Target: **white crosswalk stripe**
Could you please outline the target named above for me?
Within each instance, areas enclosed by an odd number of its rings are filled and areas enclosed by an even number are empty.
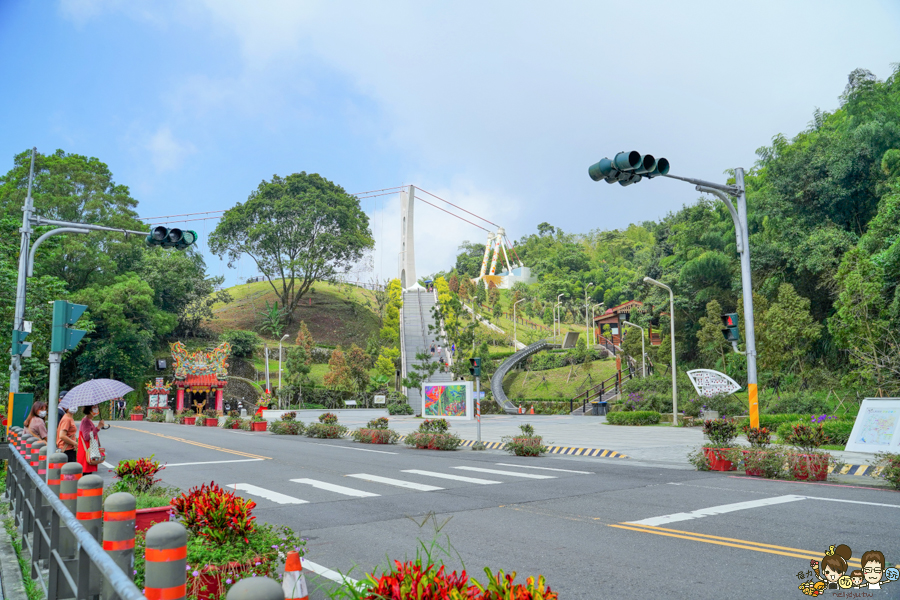
[[[226,488],[244,492],[251,495],[266,499],[279,504],[304,504],[309,502],[307,501],[289,496],[250,484],[242,483],[227,484]]]
[[[348,496],[357,497],[372,497],[381,496],[379,494],[368,492],[316,480],[312,479],[303,478],[299,479],[291,479],[291,482],[309,485],[318,489],[329,491]]]
[[[556,478],[556,476],[542,475],[527,473],[518,473],[510,471],[464,466],[451,467],[455,469],[465,470],[498,475],[503,475],[523,478],[536,479],[551,479]]]
[[[535,466],[525,465],[512,464],[508,463],[496,463],[497,465],[502,466],[531,469],[543,470],[561,472],[580,474],[594,474],[594,472],[590,472],[574,470]]]
[[[498,484],[502,482],[496,481],[462,476],[444,473],[413,469],[409,470],[404,470],[401,472],[426,476],[459,481],[476,484]]]
[[[445,488],[423,484],[401,480],[384,477],[362,473],[358,474],[348,474],[347,477],[352,477],[369,481],[410,489],[421,491],[433,491],[442,490]]]

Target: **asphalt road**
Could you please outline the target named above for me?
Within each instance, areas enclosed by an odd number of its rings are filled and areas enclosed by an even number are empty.
[[[164,483],[186,489],[207,481],[236,486],[239,494],[255,500],[258,520],[288,525],[309,539],[306,559],[359,579],[390,560],[415,557],[417,550],[437,539],[453,544],[448,556],[437,556],[453,569],[465,566],[470,576],[484,580],[483,567],[517,572],[519,578],[542,573],[561,599],[628,598],[801,598],[799,574],[808,572],[810,558],[821,562],[830,545],[847,544],[852,550],[850,569],[857,568],[863,551],[882,550],[890,566],[900,563],[900,493],[860,486],[775,481],[718,473],[702,473],[671,466],[630,465],[628,459],[562,457],[520,458],[496,451],[442,452],[255,433],[142,422],[115,424],[101,436],[110,462],[152,454],[169,465],[161,474]],[[900,581],[884,585],[881,590],[849,590],[879,598],[900,598]],[[326,579],[306,574],[313,587],[330,585]],[[321,589],[310,597],[325,598]],[[422,525],[429,512],[436,516]]]

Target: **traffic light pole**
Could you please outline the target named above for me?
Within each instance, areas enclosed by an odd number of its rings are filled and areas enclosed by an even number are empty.
[[[60,366],[62,353],[58,352],[49,352],[49,393],[47,429],[47,447],[55,451],[57,447],[56,442],[56,436],[58,424],[58,403],[60,370]]]
[[[480,399],[480,375],[475,378],[476,413],[477,429],[477,436],[475,445],[473,446],[473,450],[483,450],[484,448],[481,437],[481,422]]]
[[[745,326],[745,338],[747,365],[750,427],[759,428],[758,383],[757,374],[755,334],[749,242],[749,229],[747,215],[746,193],[743,168],[735,168],[735,186],[722,185],[701,180],[670,175],[664,176],[695,184],[697,191],[713,194],[720,198],[728,208],[735,226],[736,236],[736,245],[741,261],[742,289]],[[737,200],[737,208],[732,202],[730,196]]]

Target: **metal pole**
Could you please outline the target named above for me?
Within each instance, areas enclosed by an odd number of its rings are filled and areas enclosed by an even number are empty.
[[[735,168],[735,175],[736,184],[739,190],[737,198],[737,206],[744,243],[744,251],[741,256],[742,287],[745,324],[746,351],[748,378],[748,387],[750,418],[750,427],[759,428],[759,414],[757,384],[757,375],[754,316],[753,309],[751,270],[749,243],[749,232],[747,215],[746,194],[743,168]]]
[[[51,352],[49,355],[49,395],[47,443],[49,448],[55,453],[57,447],[56,438],[58,423],[58,405],[59,385],[61,353]]]
[[[27,264],[30,245],[30,238],[32,231],[31,224],[33,208],[32,190],[36,147],[33,147],[26,200],[23,209],[23,222],[21,232],[19,263],[16,292],[16,298],[13,327],[14,330],[22,330],[26,303],[26,280]],[[20,355],[14,353],[11,358],[9,389],[9,393],[19,393],[21,361]]]
[[[514,351],[518,351],[517,332],[516,305],[526,300],[523,298],[513,304],[514,312]]]
[[[588,294],[587,289],[595,284],[592,282],[585,287],[585,310],[586,326],[586,330],[585,334],[586,334],[585,340],[586,344],[586,348],[589,348],[588,336],[589,334],[588,311]]]
[[[484,446],[481,440],[481,422],[480,399],[480,376],[475,377],[475,382],[476,410],[477,432],[476,444],[472,448],[478,450],[483,450]]]
[[[674,303],[674,296],[671,288],[649,277],[644,277],[643,281],[661,288],[669,292],[670,300],[670,333],[671,355],[672,387],[673,409],[673,426],[677,426],[677,392],[676,369],[675,342]]]
[[[267,392],[271,392],[270,384],[269,371],[269,353],[267,345],[265,347],[265,368],[266,390]]]

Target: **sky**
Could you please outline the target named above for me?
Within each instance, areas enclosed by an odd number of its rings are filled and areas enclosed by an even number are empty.
[[[815,109],[834,110],[852,69],[865,68],[884,79],[900,59],[900,1],[762,0],[747,2],[645,0],[630,7],[621,2],[455,1],[451,2],[235,0],[66,0],[39,2],[0,0],[0,173],[12,168],[13,155],[34,146],[47,153],[57,150],[97,157],[110,166],[117,183],[129,186],[143,217],[223,210],[245,200],[261,181],[298,172],[318,173],[352,193],[413,184],[504,227],[513,240],[529,234],[543,221],[573,233],[619,228],[662,216],[698,199],[690,184],[662,177],[626,187],[591,181],[587,166],[619,151],[634,150],[668,158],[672,174],[725,183],[725,169],[754,166],[756,150],[779,133],[791,137],[806,128]],[[487,233],[420,202],[415,213],[417,271],[420,276],[452,267],[462,241],[484,242]],[[361,280],[396,277],[400,242],[399,193],[362,200],[376,242],[371,271],[355,274]],[[198,231],[210,274],[226,276],[226,286],[258,274],[247,257],[230,268],[207,250],[206,241],[217,220],[188,222],[186,217],[170,221]]]

